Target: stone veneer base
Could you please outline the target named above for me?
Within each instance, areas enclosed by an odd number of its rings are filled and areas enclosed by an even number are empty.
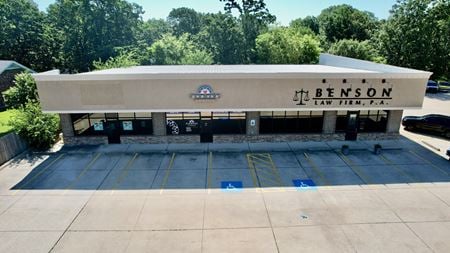
[[[345,140],[345,134],[289,134],[285,135],[256,135],[252,136],[248,135],[214,135],[214,143],[231,143],[254,142],[278,142],[301,141],[329,141],[338,140],[342,141]],[[158,136],[148,135],[144,135],[140,136],[121,136],[121,144],[151,144],[174,143],[200,143],[200,136],[198,135]],[[65,137],[64,140],[65,144],[69,146],[84,145],[95,145],[108,144],[108,138],[105,136],[80,136],[76,137]],[[358,133],[358,140],[388,140],[397,139],[401,136],[397,133]]]

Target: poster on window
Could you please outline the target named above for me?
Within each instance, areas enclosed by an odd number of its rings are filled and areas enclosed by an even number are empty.
[[[132,121],[124,121],[122,122],[123,128],[123,130],[128,131],[132,131],[133,129]]]
[[[104,122],[94,122],[93,127],[94,125],[94,130],[97,131],[102,131],[104,130],[103,123]]]

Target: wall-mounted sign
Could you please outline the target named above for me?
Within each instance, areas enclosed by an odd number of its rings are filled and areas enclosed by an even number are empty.
[[[197,90],[197,92],[191,94],[191,98],[197,100],[209,100],[218,99],[220,98],[220,94],[219,93],[215,93],[211,86],[209,85],[201,85]]]
[[[103,123],[104,122],[95,122],[93,123],[94,129],[94,131],[102,131],[104,130]]]
[[[122,122],[123,130],[127,131],[131,131],[133,130],[133,126],[132,121],[124,121]]]
[[[368,106],[368,107],[389,105],[389,103],[392,99],[392,95],[393,87],[380,87],[354,88],[350,87],[340,88],[334,88],[330,87],[328,88],[317,88],[313,90],[304,90],[306,89],[295,90],[293,100],[297,105],[302,106]]]

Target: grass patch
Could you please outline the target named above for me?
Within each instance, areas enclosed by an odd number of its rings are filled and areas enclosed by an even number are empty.
[[[12,131],[12,127],[8,125],[8,123],[12,117],[14,117],[16,113],[16,110],[9,110],[1,112],[0,113],[0,136],[1,136]]]

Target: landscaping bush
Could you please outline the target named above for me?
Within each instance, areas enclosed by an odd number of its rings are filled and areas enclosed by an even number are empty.
[[[27,141],[30,146],[37,149],[46,149],[52,146],[56,141],[59,130],[59,119],[56,115],[43,113],[39,104],[38,103],[28,102],[24,106],[17,110],[15,117],[11,119],[9,123],[17,134]]]
[[[15,76],[14,85],[3,93],[4,98],[7,106],[13,108],[18,108],[24,105],[29,102],[36,102],[38,99],[38,95],[37,90],[36,83],[31,74],[27,73],[20,73]]]

